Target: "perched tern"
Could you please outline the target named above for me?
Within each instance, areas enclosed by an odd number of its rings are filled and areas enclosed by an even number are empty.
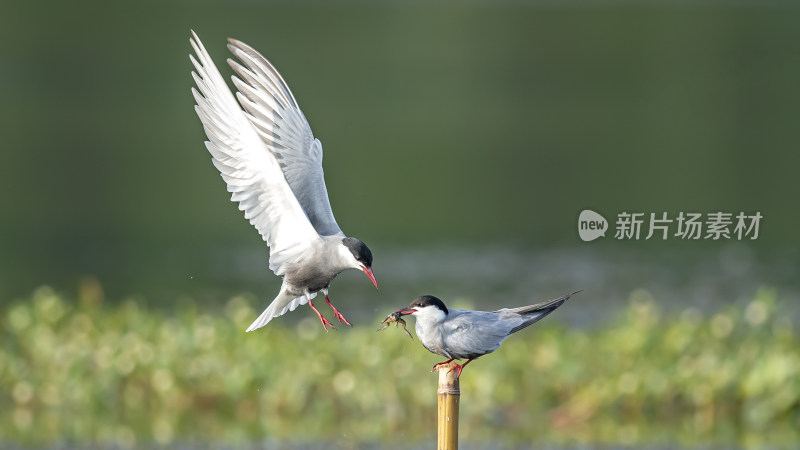
[[[279,294],[259,317],[247,328],[248,332],[264,326],[271,320],[306,303],[314,310],[326,331],[334,326],[315,308],[312,300],[321,290],[339,322],[351,325],[331,303],[328,296],[329,285],[338,274],[347,269],[360,269],[378,287],[372,268],[373,254],[362,241],[344,235],[333,215],[326,188],[322,166],[323,150],[287,84],[272,64],[253,48],[235,39],[229,39],[228,48],[240,62],[228,58],[228,63],[236,74],[231,80],[238,91],[234,96],[196,34],[192,30],[190,42],[196,56],[189,55],[196,71],[191,73],[197,87],[191,89],[197,104],[194,108],[204,127],[208,140],[206,146],[232,197],[249,221],[258,231],[270,249],[269,268],[284,279]]]
[[[456,369],[459,378],[464,366],[474,359],[497,350],[510,335],[542,319],[564,303],[577,292],[537,304],[510,309],[506,308],[495,311],[480,311],[448,309],[439,298],[429,295],[422,296],[416,299],[407,307],[394,311],[394,315],[413,315],[416,319],[415,331],[419,340],[426,349],[433,353],[449,358],[446,362],[434,364],[433,371],[457,359],[468,359],[464,364],[455,364],[450,370]]]

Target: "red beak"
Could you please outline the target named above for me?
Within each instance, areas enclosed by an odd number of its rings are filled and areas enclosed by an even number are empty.
[[[368,268],[364,266],[361,266],[361,270],[365,273],[372,282],[376,288],[377,289],[378,289],[378,285],[375,277],[373,272],[371,268]]]
[[[412,308],[406,307],[403,308],[398,310],[393,313],[395,314],[400,313],[401,316],[405,315],[409,315],[412,314],[418,310]]]

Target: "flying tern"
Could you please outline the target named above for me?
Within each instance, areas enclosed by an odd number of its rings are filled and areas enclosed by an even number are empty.
[[[509,309],[505,308],[495,311],[481,311],[448,309],[440,298],[429,295],[425,295],[416,299],[406,307],[394,312],[393,316],[413,315],[416,319],[415,331],[419,340],[426,349],[434,353],[450,359],[434,365],[433,372],[457,359],[468,359],[464,364],[455,364],[450,370],[456,369],[459,378],[464,366],[474,359],[497,350],[510,335],[542,319],[564,303],[577,292],[533,305]]]
[[[191,88],[196,102],[195,110],[203,124],[208,140],[206,146],[232,197],[249,221],[257,230],[270,249],[269,268],[283,280],[280,292],[261,315],[247,328],[248,332],[264,326],[271,320],[306,303],[314,310],[326,331],[334,326],[315,308],[312,299],[321,291],[339,323],[350,324],[328,298],[328,286],[338,274],[347,269],[361,269],[378,288],[372,268],[373,257],[368,247],[360,240],[345,236],[334,218],[328,196],[322,166],[323,150],[287,84],[272,64],[258,52],[241,41],[229,39],[228,48],[239,61],[227,60],[236,75],[231,78],[237,91],[235,97],[197,35],[192,30],[190,42],[196,56],[189,55],[195,70],[191,73],[197,88]]]

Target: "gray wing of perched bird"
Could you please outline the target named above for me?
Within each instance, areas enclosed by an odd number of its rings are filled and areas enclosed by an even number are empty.
[[[443,350],[448,353],[447,356],[461,359],[468,358],[474,358],[495,351],[501,346],[502,342],[512,334],[537,322],[552,312],[568,300],[574,293],[562,297],[550,300],[533,305],[515,308],[506,308],[495,311],[450,310],[446,320],[442,324]]]

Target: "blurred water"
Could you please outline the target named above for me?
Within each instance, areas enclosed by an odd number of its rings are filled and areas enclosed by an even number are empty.
[[[375,269],[381,289],[374,293],[363,275],[354,271],[346,272],[332,283],[331,297],[356,319],[368,320],[409,303],[415,297],[425,294],[436,295],[455,307],[489,309],[530,304],[582,289],[555,317],[567,323],[589,325],[611,318],[627,303],[632,293],[642,299],[650,298],[670,312],[690,307],[702,312],[713,311],[733,303],[745,304],[753,299],[755,292],[762,287],[774,287],[785,305],[796,312],[800,302],[797,260],[790,255],[765,259],[743,246],[728,246],[712,252],[618,251],[601,251],[589,248],[533,251],[500,246],[478,248],[448,247],[386,250],[376,261]],[[263,271],[254,270],[242,277],[263,277]],[[237,258],[256,260],[257,255],[242,253]],[[259,267],[251,263],[243,263],[237,267]]]
[[[438,296],[451,306],[488,309],[529,304],[583,289],[552,318],[577,325],[588,325],[614,317],[619,308],[627,304],[632,293],[640,298],[651,298],[669,312],[691,307],[703,312],[718,310],[728,304],[749,302],[760,287],[774,288],[787,309],[797,312],[800,301],[797,255],[793,251],[762,253],[742,244],[721,245],[713,249],[671,251],[648,248],[613,249],[589,244],[585,246],[543,249],[498,245],[475,246],[373,247],[375,258],[374,268],[380,288],[377,292],[361,272],[345,270],[331,285],[330,298],[350,318],[363,323],[407,304],[419,295],[430,294]],[[265,307],[279,291],[280,279],[267,269],[267,248],[256,245],[247,247],[215,248],[190,254],[166,251],[138,254],[129,250],[119,250],[128,258],[110,266],[104,271],[84,274],[99,279],[109,300],[117,301],[132,295],[151,305],[166,307],[181,299],[191,299],[212,308],[224,304],[232,296],[248,293],[255,310]],[[4,287],[25,297],[35,286],[7,280]],[[56,288],[73,293],[80,283],[80,278],[65,278]],[[294,322],[311,314],[301,308],[300,312],[287,315],[277,320]]]
[[[289,82],[325,151],[325,172],[334,210],[344,230],[368,243],[421,246],[519,242],[524,245],[565,247],[575,244],[574,217],[586,206],[610,215],[619,211],[760,211],[764,216],[762,237],[751,245],[768,250],[797,247],[796,224],[800,215],[791,199],[798,197],[798,136],[800,11],[796,2],[558,2],[237,2],[163,3],[90,0],[75,6],[53,2],[43,9],[35,2],[8,1],[0,18],[0,47],[5,63],[0,70],[0,123],[6,151],[0,152],[0,269],[0,290],[20,295],[13,284],[60,283],[72,277],[95,274],[146,281],[144,272],[170,272],[184,254],[204,254],[208,245],[247,246],[255,234],[232,203],[202,143],[205,138],[192,106],[188,31],[195,28],[227,76],[225,37],[242,38],[271,58]],[[670,241],[661,248],[682,248]]]

